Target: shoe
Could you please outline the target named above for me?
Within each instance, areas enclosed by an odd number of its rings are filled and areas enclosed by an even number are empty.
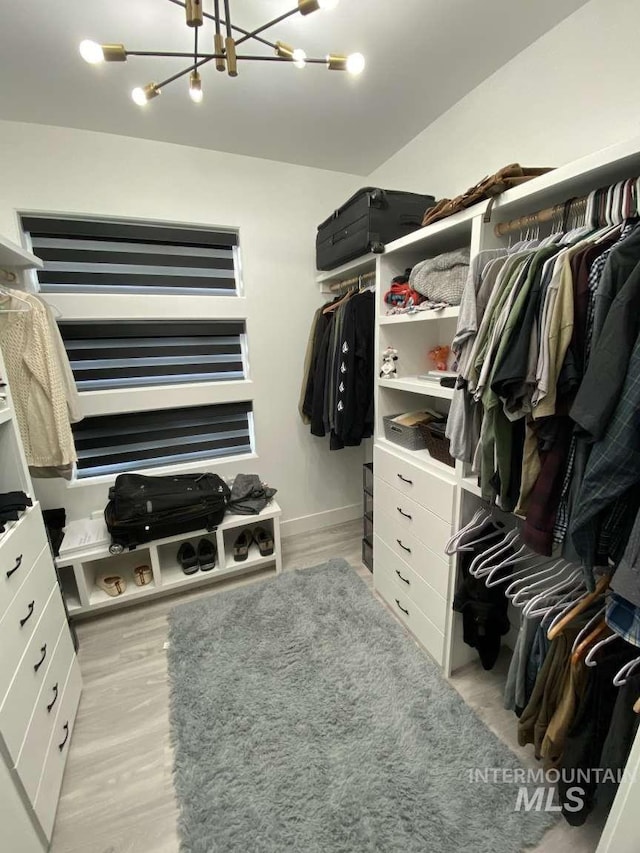
[[[185,575],[190,575],[195,574],[198,570],[198,558],[195,550],[192,544],[188,542],[181,543],[181,545],[177,553],[177,558]]]
[[[115,575],[101,575],[96,580],[96,585],[110,596],[112,597],[116,597],[123,594],[126,589],[126,582],[121,576]]]
[[[150,584],[153,577],[151,568],[147,565],[141,565],[134,568],[133,573],[135,585],[141,587]]]
[[[274,541],[270,532],[263,527],[256,527],[253,531],[254,540],[258,546],[261,556],[264,557],[273,555],[274,551]]]
[[[239,562],[246,561],[249,553],[249,548],[253,540],[252,530],[246,527],[236,539],[234,543],[233,550],[234,561]]]
[[[217,555],[216,543],[204,538],[199,541],[197,548],[197,558],[199,567],[201,571],[206,572],[215,568]]]

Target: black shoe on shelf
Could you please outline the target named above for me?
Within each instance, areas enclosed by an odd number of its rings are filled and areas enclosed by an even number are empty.
[[[239,535],[234,542],[233,551],[234,561],[238,562],[242,562],[247,560],[249,553],[249,548],[253,540],[253,534],[251,529],[245,528]]]
[[[261,556],[265,557],[273,555],[274,551],[274,540],[272,535],[265,527],[256,527],[253,531],[254,540],[258,546]]]
[[[199,541],[197,549],[197,559],[200,570],[204,572],[210,571],[215,568],[217,555],[216,543],[204,538]]]
[[[177,554],[177,558],[185,575],[190,575],[195,574],[198,570],[198,557],[192,544],[188,542],[185,542],[181,544]]]

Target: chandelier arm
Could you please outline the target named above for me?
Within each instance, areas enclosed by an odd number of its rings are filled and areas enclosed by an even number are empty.
[[[219,0],[214,0],[214,8],[215,30],[216,34],[221,35],[221,24],[219,4]]]
[[[236,46],[238,46],[251,38],[255,38],[260,33],[266,30],[299,12],[299,8],[297,7],[289,11],[272,20],[258,28],[246,34],[236,42]],[[224,1],[228,3],[228,0]]]
[[[169,84],[204,65],[216,58],[214,54],[201,59],[194,65],[189,65],[187,68],[156,84],[155,88],[160,90]]]
[[[227,38],[232,38],[233,36],[232,31],[230,9],[229,0],[224,0],[225,22]]]
[[[194,63],[193,67],[194,71],[197,67],[198,57],[198,35],[199,27],[194,27],[194,52],[193,57]]]
[[[193,52],[150,51],[131,51],[127,50],[126,52],[127,56],[153,57],[193,59]],[[214,59],[223,57],[223,54],[209,53],[199,53],[200,58]]]
[[[247,30],[234,24],[233,23],[232,29],[244,35],[249,36],[259,42],[273,49],[276,49],[276,44],[257,35],[251,33]],[[179,6],[184,9],[185,4],[180,0],[169,0],[172,4]],[[214,21],[216,20],[214,16],[208,13],[203,11],[203,17],[210,20]],[[226,26],[226,21],[221,18],[220,21],[221,25]]]
[[[283,62],[293,63],[295,61],[290,57],[253,55],[237,55],[238,60],[254,61]],[[310,58],[306,57],[304,61],[309,64],[318,64],[327,65],[327,58]]]

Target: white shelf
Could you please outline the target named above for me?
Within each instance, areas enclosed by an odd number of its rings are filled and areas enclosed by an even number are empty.
[[[0,425],[10,421],[12,414],[11,409],[8,405],[0,406]]]
[[[226,566],[226,572],[238,568],[243,568],[256,567],[268,564],[275,561],[275,555],[263,557],[260,553],[258,546],[254,543],[249,548],[248,558],[244,561],[235,561],[233,555],[233,543],[231,543],[230,553],[227,557]]]
[[[246,515],[230,514],[225,516],[224,521],[220,524],[218,529],[225,530],[236,527],[243,526],[250,526],[258,523],[264,520],[277,517],[282,513],[281,509],[276,501],[273,501],[260,513],[256,515]]]
[[[375,271],[376,265],[377,254],[369,253],[344,264],[332,270],[318,273],[316,279],[317,284],[325,284],[329,283],[367,272]]]
[[[115,596],[111,596],[96,585],[92,586],[89,592],[90,608],[93,611],[98,605],[107,606],[119,602],[128,601],[140,595],[152,595],[156,588],[153,581],[149,584],[140,587],[135,584],[129,572],[123,573],[126,584],[126,589],[121,595]],[[114,566],[113,575],[120,574]]]
[[[394,379],[379,379],[377,384],[381,387],[413,393],[431,397],[452,400],[454,393],[454,389],[444,387],[416,377],[399,377]]]
[[[478,497],[482,497],[482,492],[480,487],[477,481],[477,477],[473,476],[468,476],[461,479],[460,483],[463,490],[474,495]]]
[[[390,254],[399,251],[408,249],[425,250],[432,245],[437,248],[438,244],[446,240],[447,244],[452,244],[458,240],[462,245],[464,236],[470,241],[473,218],[485,212],[488,202],[483,202],[458,213],[415,231],[388,244],[385,248],[385,254]]]
[[[240,574],[246,570],[255,569],[256,565],[247,561],[243,563],[235,563],[231,566],[218,567],[206,572],[199,571],[191,575],[185,575],[181,568],[178,564],[161,566],[161,580],[160,591],[174,591],[179,588],[202,585],[223,577],[230,577]],[[271,558],[265,558],[261,565],[269,565],[275,562],[275,556]]]
[[[39,269],[43,267],[42,260],[6,238],[0,236],[0,268],[9,269]]]
[[[442,320],[457,319],[459,315],[459,306],[447,308],[441,310],[419,311],[412,313],[389,315],[381,316],[379,320],[379,325],[395,325],[408,323],[431,322]]]

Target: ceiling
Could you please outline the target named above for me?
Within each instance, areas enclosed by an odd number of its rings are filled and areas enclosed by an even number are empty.
[[[191,50],[193,36],[184,23],[184,11],[166,0],[58,0],[46,3],[3,2],[0,36],[0,118],[94,130],[196,146],[363,175],[368,174],[489,75],[587,1],[576,0],[342,0],[336,9],[294,16],[263,34],[273,42],[279,39],[305,49],[310,56],[361,51],[367,57],[367,70],[357,79],[314,65],[300,70],[282,63],[244,63],[236,80],[217,72],[210,64],[202,69],[204,100],[199,106],[189,101],[186,77],[165,88],[161,96],[140,109],[129,97],[132,87],[162,80],[182,68],[182,60],[132,57],[128,62],[90,66],[81,60],[77,48],[81,39],[123,43],[131,50]],[[296,0],[231,0],[232,19],[245,29],[256,27],[296,5]],[[207,23],[200,43],[208,46],[212,31]],[[270,51],[254,42],[251,53]],[[204,0],[205,11],[212,12],[213,0]]]

